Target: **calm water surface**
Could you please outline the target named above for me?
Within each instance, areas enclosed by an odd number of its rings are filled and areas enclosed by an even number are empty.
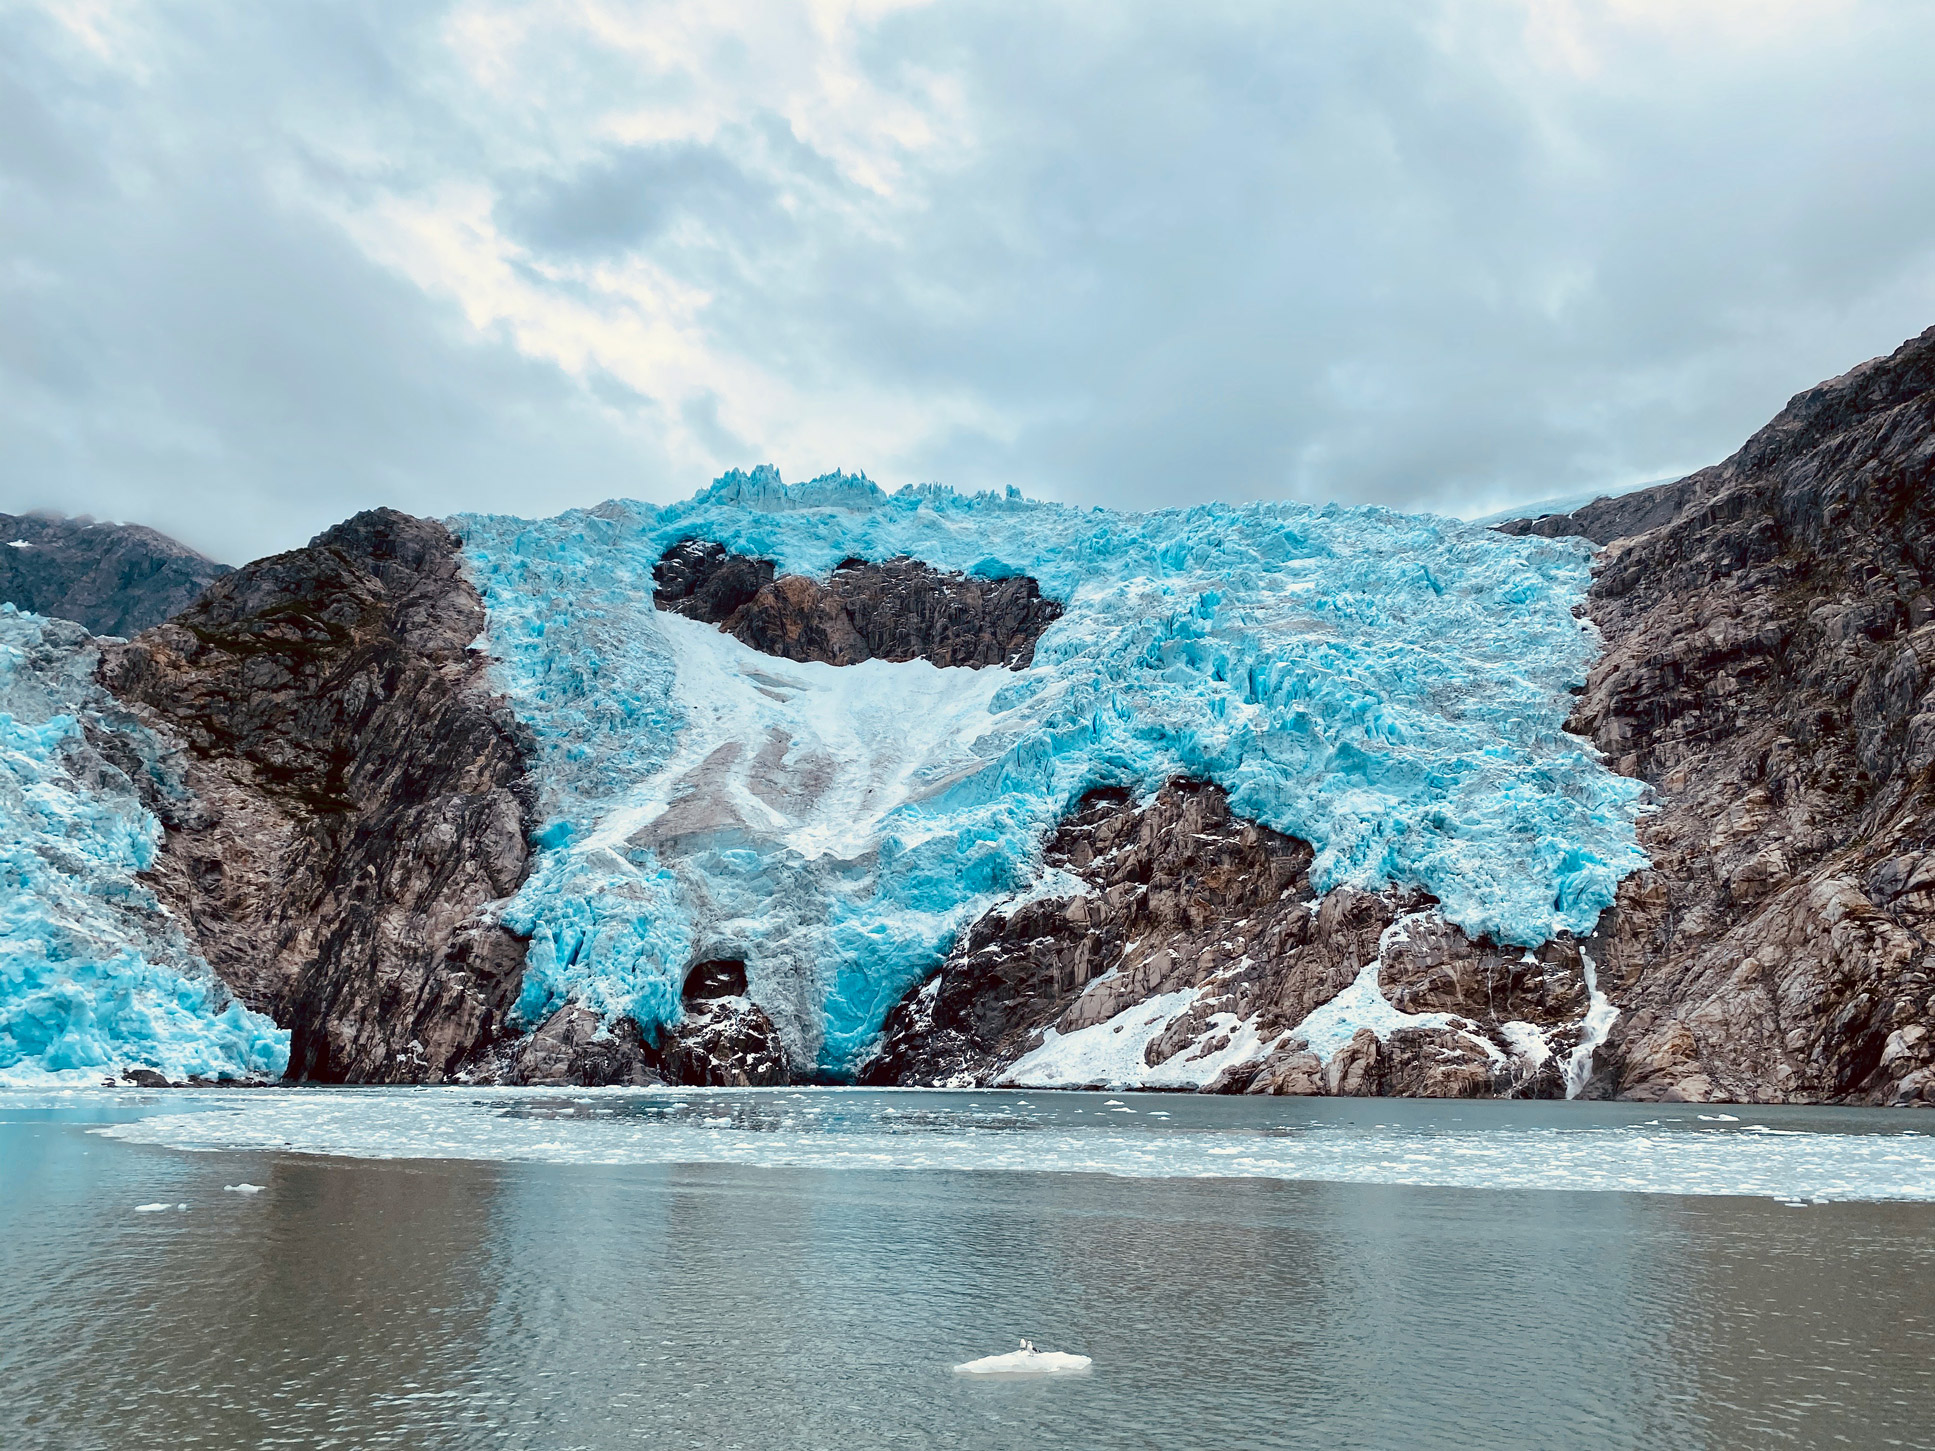
[[[1204,1100],[1165,1096],[801,1092],[572,1095],[386,1090],[132,1095],[0,1093],[0,1447],[464,1447],[945,1448],[1935,1446],[1935,1119],[1893,1113],[1583,1105]],[[962,1381],[953,1363],[1010,1348],[1017,1336],[1095,1358],[1091,1376],[1040,1383]]]

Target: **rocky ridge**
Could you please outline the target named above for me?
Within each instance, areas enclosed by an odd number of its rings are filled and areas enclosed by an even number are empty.
[[[1505,521],[1493,526],[1498,532],[1518,536],[1535,535],[1548,538],[1583,537],[1603,546],[1618,538],[1636,535],[1671,522],[1699,494],[1695,475],[1684,479],[1658,484],[1622,495],[1601,498],[1569,512]]]
[[[1568,728],[1590,735],[1617,769],[1651,784],[1659,809],[1640,829],[1654,865],[1624,882],[1607,925],[1603,983],[1623,1011],[1601,1056],[1609,1090],[1623,1097],[1757,1101],[1926,1102],[1935,1097],[1929,934],[1935,926],[1935,328],[1894,352],[1801,394],[1729,460],[1686,479],[1673,517],[1606,548],[1585,609],[1608,642]]]
[[[520,727],[486,680],[486,662],[467,647],[484,626],[483,606],[461,572],[457,540],[442,525],[376,509],[323,533],[306,548],[271,557],[222,578],[176,619],[103,651],[101,681],[154,731],[182,748],[187,799],[152,802],[166,832],[152,884],[213,968],[247,1004],[292,1030],[290,1078],[330,1081],[435,1081],[450,1074],[501,1032],[521,975],[524,943],[489,920],[486,905],[515,891],[526,870],[529,800]]]
[[[130,636],[163,621],[192,604],[207,586],[230,570],[155,530],[141,526],[98,522],[85,517],[65,518],[45,512],[0,516],[0,598],[23,610],[75,622],[97,635]]]

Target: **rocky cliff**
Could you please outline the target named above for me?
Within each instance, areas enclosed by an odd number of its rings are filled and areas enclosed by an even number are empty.
[[[98,635],[129,636],[157,624],[190,605],[209,584],[230,570],[150,528],[35,513],[19,516],[0,514],[0,599],[20,609],[76,622]]]
[[[445,527],[384,509],[361,514],[298,549],[227,574],[176,619],[104,651],[101,681],[157,732],[185,747],[187,799],[154,802],[166,834],[151,881],[208,962],[247,1004],[292,1030],[290,1077],[331,1081],[441,1079],[499,1035],[522,970],[523,942],[490,922],[484,906],[515,891],[527,868],[527,807],[519,726],[486,681],[484,660],[468,648],[484,626],[482,605],[460,571],[457,541]]]
[[[1602,1056],[1602,1090],[1623,1096],[1774,1101],[1924,1102],[1935,1095],[1929,932],[1935,913],[1935,479],[1935,328],[1891,354],[1801,394],[1730,459],[1677,485],[1686,496],[1670,520],[1606,548],[1586,609],[1608,641],[1570,725],[1592,737],[1618,769],[1650,783],[1660,809],[1639,828],[1654,865],[1624,882],[1608,929],[1603,980],[1623,1013]]]

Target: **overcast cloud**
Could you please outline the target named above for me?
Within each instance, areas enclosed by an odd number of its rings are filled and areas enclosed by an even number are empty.
[[[1265,5],[550,3],[0,3],[0,511],[42,506],[151,523],[231,562],[292,545],[362,506],[545,513],[614,496],[682,498],[727,467],[773,461],[792,480],[833,469],[1136,508],[1223,498],[1343,499],[1463,513],[1683,472],[1725,456],[1791,394],[1935,324],[1935,4],[1759,0],[1407,0]]]

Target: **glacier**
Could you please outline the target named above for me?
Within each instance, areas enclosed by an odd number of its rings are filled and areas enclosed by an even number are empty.
[[[152,866],[162,830],[140,791],[180,792],[165,746],[93,682],[99,653],[83,627],[0,606],[0,1086],[98,1082],[131,1066],[147,1067],[172,1079],[276,1078],[287,1069],[290,1033],[234,1000],[136,875]]]
[[[793,486],[768,467],[729,473],[691,499],[665,507],[624,499],[542,520],[474,514],[450,519],[483,602],[496,681],[534,736],[541,825],[535,870],[500,918],[532,939],[519,1015],[531,1023],[570,999],[652,1029],[677,1020],[682,975],[693,961],[726,956],[747,962],[751,995],[774,1019],[796,1061],[837,1077],[863,1057],[887,1012],[981,912],[1038,881],[1042,842],[1086,790],[1110,784],[1149,793],[1176,776],[1214,781],[1238,812],[1314,845],[1313,886],[1421,887],[1468,933],[1528,946],[1592,928],[1622,877],[1646,863],[1634,834],[1642,783],[1618,776],[1561,724],[1598,644],[1573,611],[1591,578],[1583,541],[1508,537],[1455,520],[1372,508],[1263,503],[1129,513],[923,485],[888,493],[861,475],[836,474]],[[843,559],[911,556],[937,568],[997,578],[1027,573],[1065,607],[1025,670],[940,668],[923,661],[835,666],[779,660],[653,605],[653,566],[671,544],[702,538],[822,579]]]

